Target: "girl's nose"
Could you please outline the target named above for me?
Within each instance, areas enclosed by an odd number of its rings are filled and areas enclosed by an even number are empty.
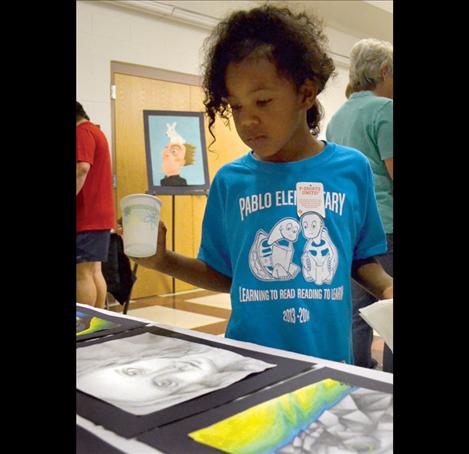
[[[252,112],[245,110],[246,111],[240,113],[240,117],[239,119],[240,125],[244,128],[248,129],[254,126],[257,126],[260,122],[258,117]]]

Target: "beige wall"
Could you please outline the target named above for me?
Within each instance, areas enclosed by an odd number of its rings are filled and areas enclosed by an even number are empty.
[[[203,40],[207,35],[207,31],[187,25],[171,22],[152,16],[95,1],[78,0],[77,8],[77,98],[83,105],[92,120],[100,124],[104,133],[111,142],[110,61],[117,61],[148,66],[191,74],[199,75],[199,50]]]
[[[203,41],[209,34],[208,30],[179,22],[175,22],[155,16],[98,1],[78,0],[77,5],[77,98],[84,106],[91,119],[99,124],[111,143],[110,63],[112,60],[181,72],[200,76],[200,51]],[[337,57],[336,61],[338,77],[330,82],[320,97],[326,112],[326,117],[322,127],[323,133],[328,119],[345,100],[344,92],[347,81],[347,59]],[[328,27],[327,32],[330,42],[330,48],[335,54],[347,56],[352,46],[359,38]]]

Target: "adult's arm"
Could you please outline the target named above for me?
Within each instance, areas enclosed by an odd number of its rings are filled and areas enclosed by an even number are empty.
[[[76,195],[78,195],[81,190],[82,189],[89,171],[91,166],[88,162],[81,161],[76,163]]]
[[[381,160],[383,160],[389,177],[393,180],[393,153],[394,155],[393,146],[393,104],[392,100],[388,100],[377,112],[374,120],[376,139],[378,150]]]
[[[393,180],[393,158],[389,159],[384,160],[385,165],[390,178]]]
[[[393,278],[387,273],[379,262],[375,257],[370,257],[370,258],[352,261],[352,277],[355,281],[378,299],[386,299],[393,298]]]

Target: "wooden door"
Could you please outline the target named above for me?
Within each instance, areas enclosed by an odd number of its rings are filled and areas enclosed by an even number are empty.
[[[143,110],[204,111],[202,88],[197,86],[125,74],[114,74],[114,83],[116,88],[114,136],[115,144],[115,156],[114,171],[117,177],[116,201],[131,193],[145,193],[148,189],[144,135]],[[175,251],[187,256],[196,257],[200,245],[201,235],[201,226],[206,203],[206,195],[182,195],[175,198]],[[231,129],[225,126],[222,120],[218,119],[212,129],[218,138],[208,153],[208,164],[210,181],[221,166],[243,155],[248,151],[248,147],[241,142],[233,125]],[[132,294],[133,299],[164,294],[172,292],[172,279],[164,274],[139,267],[136,281]],[[172,196],[159,195],[162,201],[161,218],[167,228],[167,248],[172,249]],[[193,289],[189,284],[176,280],[176,292]],[[209,133],[206,120],[205,125],[207,146],[213,141]],[[117,217],[121,216],[119,204],[117,204]]]

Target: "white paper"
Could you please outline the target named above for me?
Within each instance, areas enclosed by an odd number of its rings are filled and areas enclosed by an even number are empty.
[[[146,333],[135,336],[113,340],[77,349],[77,389],[107,402],[135,415],[142,415],[151,413],[228,386],[249,375],[276,366],[253,358],[245,357],[234,352],[180,339]]]
[[[364,308],[359,309],[360,315],[384,340],[388,346],[393,352],[393,299],[387,299],[385,300],[381,300]]]
[[[325,217],[324,188],[322,183],[316,182],[298,182],[296,185],[296,194],[297,212],[299,217],[308,212],[315,212],[320,214],[324,219]]]

